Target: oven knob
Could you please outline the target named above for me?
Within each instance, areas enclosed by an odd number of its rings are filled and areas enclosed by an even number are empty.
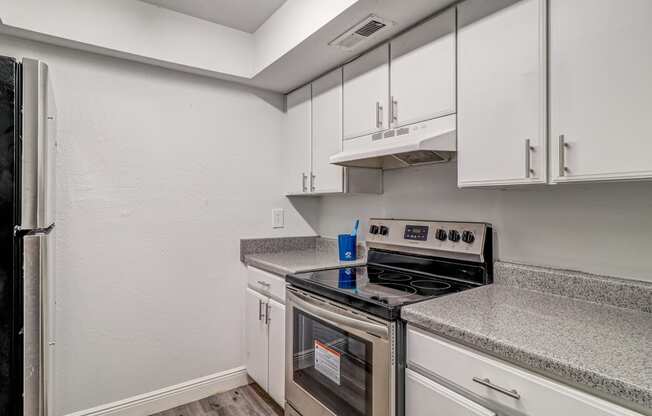
[[[379,227],[376,225],[371,225],[369,232],[371,234],[378,234],[379,232]]]
[[[380,226],[379,231],[380,235],[386,236],[387,235],[389,230],[388,227],[384,226]]]
[[[473,233],[469,231],[463,231],[462,236],[462,241],[463,241],[469,244],[473,243],[475,239],[475,237]]]
[[[454,242],[458,242],[460,239],[460,234],[458,231],[454,230],[450,230],[448,236],[449,240],[453,241]]]
[[[436,239],[440,240],[441,241],[445,241],[447,238],[447,234],[445,230],[443,229],[437,229],[435,235]]]

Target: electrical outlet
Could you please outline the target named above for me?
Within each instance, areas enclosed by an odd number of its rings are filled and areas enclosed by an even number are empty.
[[[277,208],[272,210],[272,227],[275,228],[283,228],[284,226],[284,209],[280,208]]]

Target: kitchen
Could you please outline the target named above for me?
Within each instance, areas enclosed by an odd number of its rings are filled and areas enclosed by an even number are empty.
[[[55,299],[42,299],[43,351],[40,399],[24,395],[17,375],[4,369],[24,367],[31,374],[17,324],[9,361],[3,348],[2,414],[76,415],[239,414],[229,406],[252,403],[287,414],[651,414],[652,268],[647,258],[652,247],[652,190],[649,136],[652,54],[647,46],[652,9],[646,0],[0,2],[0,54],[22,63],[23,175],[28,171],[26,140],[32,122],[57,146],[49,166],[56,176],[50,269]],[[324,390],[346,374],[340,345],[317,340],[317,334],[331,333],[335,317],[317,318],[332,326],[314,330],[313,346],[297,356],[292,346],[294,312],[314,315],[300,306],[300,297],[340,308],[345,318],[364,317],[369,325],[385,324],[397,371],[377,370],[379,361],[366,364],[365,404],[352,413],[338,412],[320,389],[292,384],[294,358],[313,369],[317,355],[332,365],[320,366]],[[414,303],[379,318],[383,299],[362,299],[366,293],[381,286],[368,272],[375,268],[476,287]],[[339,262],[337,235],[349,234],[356,218],[360,220],[353,262]],[[316,271],[336,268],[347,275],[331,291],[309,282]],[[40,89],[50,102],[27,110],[33,72],[52,86]],[[6,219],[4,245],[31,237],[8,233],[16,225],[30,229],[48,227]],[[3,276],[3,317],[16,312],[5,300],[14,281]],[[3,245],[3,273],[11,270],[11,249]],[[378,328],[361,331],[373,351]],[[48,65],[30,73],[34,59]],[[387,394],[373,392],[386,382]]]

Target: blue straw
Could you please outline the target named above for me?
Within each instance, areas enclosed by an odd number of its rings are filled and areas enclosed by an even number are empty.
[[[357,234],[359,227],[359,220],[360,219],[356,220],[354,228],[351,234],[353,237],[357,236]]]

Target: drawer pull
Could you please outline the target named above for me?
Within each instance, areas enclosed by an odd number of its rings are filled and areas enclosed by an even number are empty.
[[[566,151],[570,146],[565,140],[565,135],[559,135],[559,176],[562,177],[566,175],[569,171],[569,169],[566,165]]]
[[[473,377],[473,381],[489,388],[497,391],[515,399],[519,400],[521,396],[516,390],[509,390],[494,384],[487,378],[483,379],[477,377]]]
[[[263,304],[262,300],[259,300],[259,321],[261,321],[263,317],[263,314],[262,309],[264,302]]]
[[[259,280],[258,282],[257,280],[257,283],[268,288],[272,285],[271,284],[267,282]]]

